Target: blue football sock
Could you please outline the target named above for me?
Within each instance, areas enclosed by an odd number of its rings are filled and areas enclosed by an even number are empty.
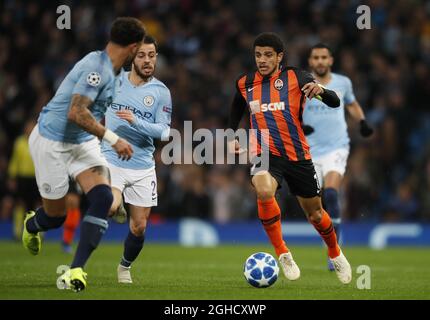
[[[108,227],[108,223],[106,219],[112,203],[113,201],[113,195],[110,186],[104,185],[97,185],[87,193],[87,198],[90,203],[86,216],[84,218],[81,226],[79,243],[71,267],[73,268],[80,267],[84,267],[84,266],[91,254],[97,247],[103,235]]]
[[[36,210],[36,214],[31,219],[27,220],[26,227],[27,231],[31,233],[35,234],[41,231],[45,231],[58,228],[63,224],[66,219],[66,214],[62,217],[52,217],[48,216],[42,207],[41,207]]]
[[[145,235],[139,236],[141,237],[136,236],[129,231],[128,235],[124,243],[124,250],[123,257],[121,260],[120,264],[125,267],[130,267],[131,263],[136,259],[143,247],[145,237],[143,236]]]

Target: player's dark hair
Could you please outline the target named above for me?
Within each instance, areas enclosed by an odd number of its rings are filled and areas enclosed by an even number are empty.
[[[122,46],[126,46],[135,43],[141,42],[144,37],[146,33],[143,23],[139,20],[135,18],[131,17],[119,17],[113,22],[110,33],[110,41]]]
[[[143,40],[143,43],[146,44],[154,44],[156,52],[158,52],[158,44],[155,38],[150,35],[146,35]]]
[[[284,45],[281,39],[277,34],[270,32],[266,32],[258,35],[254,41],[253,48],[255,49],[256,46],[267,47],[265,46],[270,47],[274,49],[276,53],[280,54],[278,53],[284,52]]]
[[[311,48],[309,52],[309,58],[311,55],[313,50],[316,49],[327,49],[330,55],[332,56],[333,54],[331,48],[327,45],[323,43],[318,43],[311,47]]]

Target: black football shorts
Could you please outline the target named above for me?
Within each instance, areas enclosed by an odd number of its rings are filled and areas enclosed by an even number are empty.
[[[271,154],[269,156],[269,165],[268,172],[274,177],[278,184],[278,190],[281,186],[283,179],[285,179],[292,194],[305,198],[310,198],[321,195],[321,190],[312,160],[291,161],[284,157],[275,156]]]

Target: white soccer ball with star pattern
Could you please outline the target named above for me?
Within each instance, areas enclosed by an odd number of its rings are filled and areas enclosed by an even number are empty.
[[[270,286],[274,284],[278,278],[279,272],[279,268],[276,259],[271,255],[267,253],[263,252],[255,253],[248,257],[244,265],[244,276],[248,283],[255,287],[260,288],[265,288]]]

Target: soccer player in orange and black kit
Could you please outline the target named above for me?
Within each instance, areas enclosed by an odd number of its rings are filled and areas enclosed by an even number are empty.
[[[229,122],[230,129],[236,130],[246,108],[250,111],[251,128],[256,129],[258,140],[262,134],[260,130],[268,130],[269,167],[267,171],[260,171],[252,177],[252,183],[256,191],[258,206],[258,215],[278,257],[286,278],[293,281],[300,277],[300,271],[282,237],[280,209],[274,195],[284,178],[287,182],[291,192],[296,196],[308,219],[321,236],[328,248],[328,253],[340,281],[345,284],[349,283],[352,277],[350,265],[340,249],[330,216],[323,208],[321,202],[320,189],[306,139],[301,124],[303,108],[306,98],[317,98],[332,108],[339,107],[340,101],[335,92],[327,89],[318,84],[310,73],[291,67],[283,67],[281,63],[284,57],[284,46],[281,39],[275,33],[263,33],[256,38],[253,46],[257,70],[241,76],[236,83],[237,91],[232,104]],[[237,154],[243,152],[237,139],[229,142],[229,150]],[[262,141],[257,141],[257,155],[261,150]]]

